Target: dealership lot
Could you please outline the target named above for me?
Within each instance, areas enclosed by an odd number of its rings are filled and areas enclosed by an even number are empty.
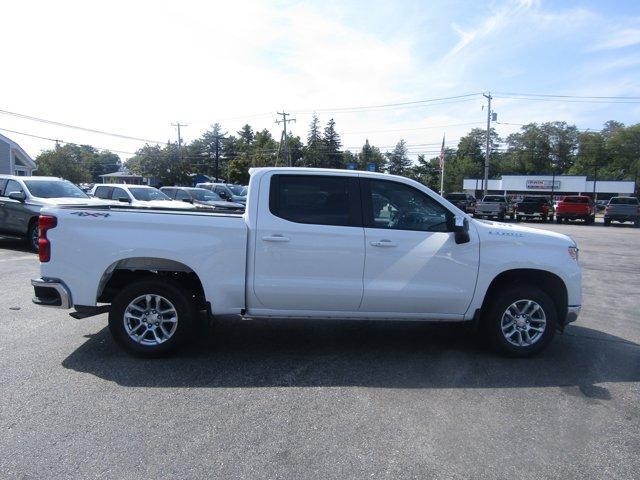
[[[0,475],[4,478],[158,478],[252,477],[257,478],[541,478],[634,478],[640,470],[640,317],[637,306],[640,288],[640,230],[625,224],[604,228],[599,218],[597,225],[528,224],[571,235],[578,243],[583,271],[584,304],[581,317],[540,356],[522,361],[498,357],[477,343],[473,330],[462,326],[430,326],[416,323],[241,321],[231,319],[203,329],[195,345],[174,358],[150,361],[131,358],[114,345],[106,328],[106,315],[75,321],[64,312],[32,306],[29,279],[38,275],[37,258],[14,240],[0,239],[0,392]]]

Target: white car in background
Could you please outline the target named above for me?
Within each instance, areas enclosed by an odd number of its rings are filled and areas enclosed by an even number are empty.
[[[134,206],[152,208],[194,209],[195,207],[191,204],[180,201],[171,200],[168,196],[156,188],[150,186],[140,185],[116,184],[97,184],[87,193],[93,197],[105,200],[110,200],[117,203],[126,203]]]

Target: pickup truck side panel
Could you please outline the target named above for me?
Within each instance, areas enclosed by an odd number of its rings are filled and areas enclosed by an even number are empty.
[[[122,267],[127,268],[127,262],[140,263],[140,252],[144,252],[144,259],[161,259],[180,263],[197,274],[202,284],[206,297],[212,304],[212,311],[217,314],[238,314],[244,307],[244,293],[247,229],[243,217],[190,212],[117,209],[70,208],[43,209],[42,214],[51,213],[57,217],[59,225],[46,233],[51,242],[51,261],[41,265],[42,276],[62,279],[73,294],[72,304],[91,306],[96,305],[99,292],[114,268]],[[167,222],[167,215],[171,215],[171,223]],[[96,257],[95,251],[105,256]],[[163,261],[154,263],[161,266]]]

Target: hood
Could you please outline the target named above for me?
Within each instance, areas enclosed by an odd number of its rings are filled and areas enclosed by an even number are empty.
[[[570,237],[561,233],[518,225],[482,220],[472,219],[473,222],[482,237],[494,240],[502,239],[509,242],[518,241],[525,243],[529,241],[548,244],[569,246],[576,245],[576,242]]]
[[[241,196],[233,195],[232,198],[232,202],[236,202],[244,204],[245,202],[246,204],[246,196]]]
[[[34,200],[45,205],[50,205],[54,206],[63,205],[90,205],[94,206],[103,205],[108,205],[112,203],[101,199],[93,198],[65,198],[67,197],[59,198],[42,198],[34,197]]]

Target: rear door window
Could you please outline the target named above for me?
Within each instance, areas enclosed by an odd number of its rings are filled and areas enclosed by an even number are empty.
[[[123,189],[118,187],[114,187],[113,190],[111,197],[113,200],[117,200],[124,199],[128,201],[130,198],[126,191]]]
[[[271,179],[270,198],[270,210],[272,214],[283,219],[298,223],[339,226],[361,226],[361,220],[358,181],[357,177],[337,176],[305,175],[273,175]]]
[[[102,186],[98,186],[95,190],[94,195],[96,198],[105,199],[110,199],[113,188],[113,187]]]
[[[190,200],[191,198],[189,194],[186,191],[182,190],[177,190],[175,197],[175,199],[180,201],[185,200]]]

